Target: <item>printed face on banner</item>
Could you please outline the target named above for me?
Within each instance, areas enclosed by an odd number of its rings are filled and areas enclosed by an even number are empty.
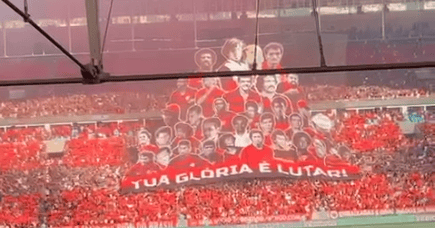
[[[268,76],[264,76],[263,81],[264,82],[263,87],[263,91],[270,93],[275,93],[277,88],[277,80],[275,76],[271,75],[266,75]]]
[[[194,58],[195,62],[198,67],[198,69],[200,72],[205,71],[211,71],[216,63],[217,59],[216,52],[209,48],[202,48],[195,53]]]
[[[156,159],[157,163],[161,165],[167,167],[170,161],[171,153],[169,149],[170,148],[164,148],[159,151],[160,152],[156,155]]]
[[[273,131],[274,123],[274,119],[272,115],[265,115],[265,113],[262,119],[260,122],[260,127],[263,132],[270,133]]]
[[[288,82],[292,84],[293,85],[298,85],[299,83],[299,79],[298,75],[294,74],[288,74],[287,77]]]
[[[201,55],[200,56],[200,64],[202,67],[203,68],[208,68],[212,67],[212,54],[210,53],[205,53]]]
[[[254,144],[257,148],[261,148],[263,145],[263,141],[264,139],[262,133],[258,132],[253,132],[252,135],[251,140],[252,138],[253,146]]]
[[[209,77],[207,78],[203,78],[203,81],[204,87],[209,88],[211,88],[217,86],[217,79],[215,78]]]
[[[219,134],[219,128],[215,123],[209,122],[205,122],[203,126],[204,131],[203,132],[204,135],[206,139],[210,138],[214,138],[218,136]]]
[[[178,154],[181,155],[186,154],[188,154],[192,151],[190,151],[191,149],[189,144],[179,144],[178,149]]]
[[[277,135],[275,139],[274,144],[281,148],[285,148],[287,145],[287,139],[285,135]]]
[[[188,84],[187,79],[181,78],[179,79],[177,79],[177,88],[180,89],[186,89],[187,85]]]
[[[271,65],[276,65],[280,64],[283,56],[283,51],[284,49],[282,44],[273,42],[275,43],[269,43],[269,44],[265,46],[264,51],[265,49],[265,58],[267,62]]]
[[[216,99],[214,103],[215,107],[215,110],[218,112],[220,112],[225,109],[225,101],[222,99]]]
[[[170,144],[171,136],[171,134],[167,131],[162,131],[156,134],[156,144],[159,146],[166,146]]]
[[[293,130],[300,130],[302,126],[303,122],[302,123],[302,118],[299,114],[295,113],[293,113],[290,117],[291,121],[291,125]]]
[[[150,144],[150,139],[147,133],[140,133],[138,136],[138,140],[139,144],[143,144],[147,145]]]
[[[248,91],[252,86],[252,76],[240,76],[239,78],[238,76],[239,83],[239,87],[244,91]]]
[[[195,125],[200,121],[201,117],[202,117],[201,112],[194,111],[190,111],[188,114],[188,120],[189,124],[194,125]]]

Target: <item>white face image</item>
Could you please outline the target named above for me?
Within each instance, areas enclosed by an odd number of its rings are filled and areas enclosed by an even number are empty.
[[[146,133],[142,133],[138,135],[138,140],[139,144],[142,144],[146,145],[150,144],[150,139]]]
[[[161,151],[158,155],[157,153],[156,160],[159,164],[160,164],[164,166],[167,166],[169,163],[170,159],[170,155],[168,151],[164,150],[165,151]]]

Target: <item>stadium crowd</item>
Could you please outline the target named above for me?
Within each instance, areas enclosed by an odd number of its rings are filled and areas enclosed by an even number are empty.
[[[317,85],[313,86],[305,87],[305,92],[307,93],[307,97],[308,101],[316,102],[320,102],[328,100],[334,101],[339,100],[353,101],[366,100],[382,100],[408,98],[416,98],[430,96],[430,91],[423,89],[394,89],[390,87],[376,86],[357,86],[353,87],[343,86]]]
[[[274,216],[294,214],[300,220],[311,220],[314,212],[375,209],[395,209],[434,206],[434,164],[435,160],[434,123],[423,123],[419,125],[422,135],[405,136],[396,122],[405,119],[402,112],[383,109],[364,113],[334,112],[330,110],[311,116],[308,102],[321,100],[380,98],[427,95],[418,90],[392,90],[382,87],[366,87],[346,88],[344,95],[334,96],[332,87],[314,89],[300,86],[298,74],[246,77],[177,79],[177,89],[170,95],[167,104],[153,103],[151,107],[156,109],[162,106],[162,123],[156,124],[141,121],[83,124],[68,124],[4,128],[0,133],[0,167],[0,224],[15,227],[35,227],[43,224],[52,227],[84,225],[93,226],[132,223],[167,222],[175,224],[185,220],[191,224],[227,224],[244,223],[244,218],[264,216],[274,222]],[[159,172],[168,168],[200,167],[232,161],[257,163],[268,159],[284,160],[289,163],[320,161],[326,166],[355,165],[360,168],[360,177],[346,180],[296,179],[284,178],[248,179],[197,186],[189,186],[130,193],[120,191],[122,181],[125,177],[146,175]],[[141,95],[133,95],[134,99],[128,102],[119,102],[122,97],[110,93],[88,97],[84,95],[19,102],[3,102],[0,111],[4,117],[39,117],[47,115],[80,115],[96,113],[123,113],[134,110],[128,103],[138,103],[138,111],[150,109],[149,101],[142,103]],[[243,41],[233,38],[224,43],[222,53],[227,59],[217,70],[248,70],[255,60],[251,56],[254,46],[244,46]],[[265,59],[260,62],[263,69],[281,68],[282,45],[272,42],[263,49]],[[195,57],[199,72],[215,70],[216,54],[210,49],[200,49]],[[52,154],[47,151],[49,142],[66,142],[63,150]]]
[[[44,97],[22,100],[13,100],[0,102],[0,118],[32,118],[58,116],[74,116],[96,114],[114,114],[135,113],[144,112],[152,110],[159,110],[163,107],[162,98],[149,93],[129,92],[106,92],[108,93],[91,94],[77,94],[58,96]]]

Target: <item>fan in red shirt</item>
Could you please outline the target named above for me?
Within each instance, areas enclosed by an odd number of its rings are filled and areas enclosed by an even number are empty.
[[[238,88],[234,90],[223,95],[223,97],[229,104],[229,110],[236,113],[243,113],[245,110],[245,103],[250,100],[255,102],[259,104],[260,102],[261,104],[261,98],[259,94],[254,90],[252,89],[253,83],[253,77],[251,76],[240,76],[238,77],[238,81],[239,85]]]
[[[232,112],[228,111],[228,109],[226,101],[222,98],[216,98],[214,102],[214,109],[215,113],[214,117],[216,117],[220,119],[222,124],[220,125],[222,126],[221,131],[224,132],[231,132],[232,130],[232,120],[235,115],[236,117],[236,114]]]
[[[263,133],[259,130],[252,130],[250,133],[250,137],[252,141],[252,144],[242,149],[241,154],[241,162],[245,164],[247,164],[251,167],[254,168],[258,167],[259,163],[260,163],[264,161],[270,161],[273,159],[273,155],[274,153],[272,149],[264,144],[264,137]]]
[[[195,96],[195,99],[198,105],[202,106],[203,115],[206,117],[212,117],[214,114],[213,107],[213,103],[215,99],[220,97],[224,95],[224,91],[218,87],[218,78],[203,78],[203,82],[204,88],[199,90]]]
[[[186,120],[186,114],[188,107],[189,107],[194,104],[195,100],[195,96],[198,90],[188,87],[188,84],[187,79],[182,78],[178,78],[180,79],[177,79],[177,88],[170,96],[168,104],[178,104],[180,108],[180,117],[182,120]]]
[[[197,72],[201,73],[202,72],[212,72],[213,68],[217,61],[217,56],[215,52],[212,49],[208,48],[202,48],[195,53],[194,59],[196,64],[198,68]],[[194,78],[190,78],[188,82],[189,86],[196,89],[201,89],[203,86],[201,77],[198,77]]]

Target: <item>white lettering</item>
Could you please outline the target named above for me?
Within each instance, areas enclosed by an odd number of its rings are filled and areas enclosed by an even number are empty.
[[[221,167],[223,168],[218,168],[216,171],[216,177],[218,178],[222,176],[228,176],[228,167]]]
[[[144,182],[144,186],[149,187],[153,187],[157,185],[157,179],[156,178],[152,178],[152,182],[150,185],[149,181],[145,179]]]
[[[241,167],[241,169],[239,173],[240,174],[244,173],[245,172],[249,173],[253,173],[253,172],[249,167],[247,164],[243,164]]]
[[[168,179],[167,175],[162,175],[159,180],[158,186],[159,185],[164,184],[164,183],[168,185],[170,184],[169,177]]]
[[[271,173],[272,171],[271,172],[269,165],[270,167],[270,164],[265,162],[259,164],[259,169],[261,173]]]
[[[328,170],[327,172],[330,177],[341,177],[341,175],[339,171],[340,170]]]
[[[311,165],[308,166],[304,166],[303,169],[305,169],[307,173],[307,176],[311,177],[309,176],[311,176],[310,169],[314,167]]]
[[[347,173],[345,169],[342,169],[343,178],[344,177],[348,177]]]
[[[298,167],[298,173],[295,173],[292,166],[289,168],[289,173],[294,176],[302,176],[302,171],[301,167]]]
[[[231,167],[230,165],[231,171],[231,175],[235,175],[238,174],[237,169],[236,171],[237,165],[232,165]]]
[[[180,183],[187,182],[189,179],[187,175],[185,174],[187,173],[184,173],[176,175],[176,183]]]
[[[207,170],[202,170],[201,173],[201,178],[214,178],[214,172],[212,170],[206,169]]]
[[[317,167],[315,170],[315,173],[314,171],[313,176],[315,176],[322,175],[327,176],[327,175],[321,168]]]
[[[139,185],[140,181],[133,181],[131,182],[135,185],[135,189],[139,189]]]
[[[192,172],[190,172],[190,180],[201,180],[201,178],[197,177],[196,178]]]
[[[281,164],[278,164],[278,172],[284,174],[288,175],[290,174],[284,171],[283,170]]]

